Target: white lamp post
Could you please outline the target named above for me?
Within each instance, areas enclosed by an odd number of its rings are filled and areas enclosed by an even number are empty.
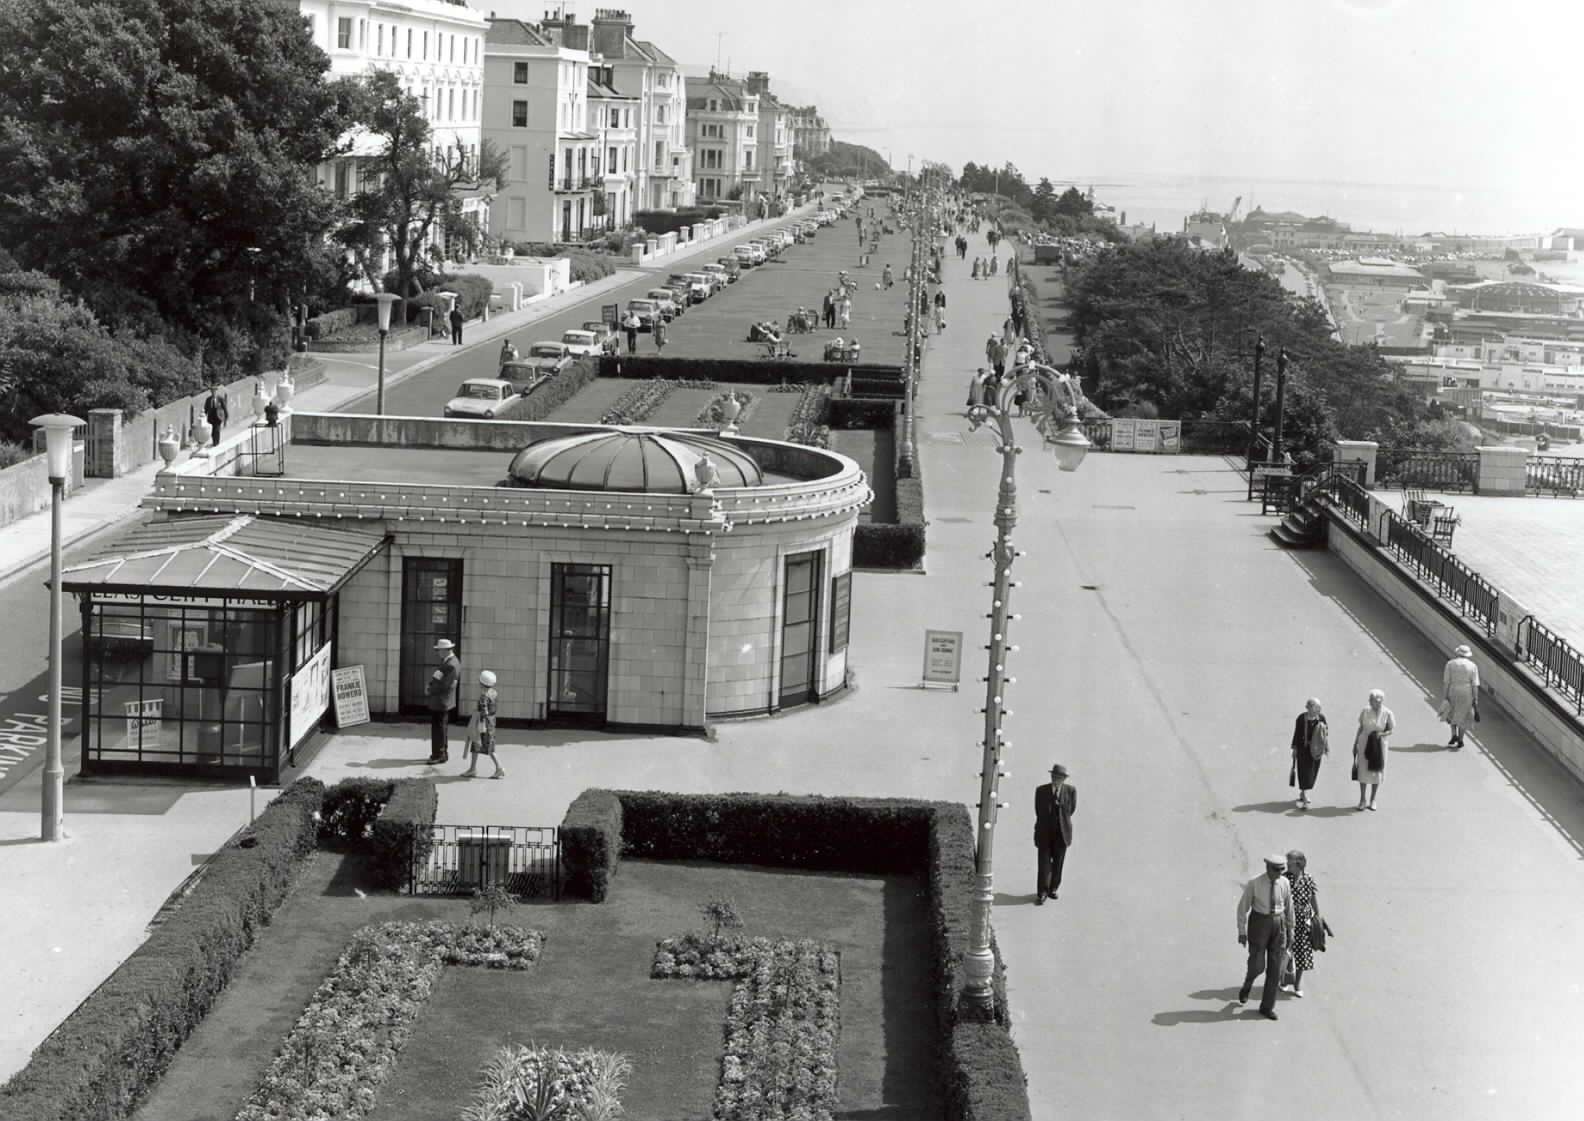
[[[385,340],[390,328],[392,305],[399,299],[396,295],[382,291],[375,296],[378,306],[378,323],[379,345],[377,396],[376,410],[378,415],[384,415]]]
[[[49,661],[48,742],[41,805],[41,836],[44,841],[59,841],[63,833],[64,771],[62,757],[62,674],[61,653],[62,631],[62,529],[61,510],[66,479],[71,474],[74,431],[85,424],[78,417],[64,414],[48,414],[31,419],[31,425],[45,429],[47,466],[52,495],[50,600],[49,619]]]
[[[968,414],[972,430],[991,420],[997,425],[1002,467],[995,517],[997,539],[989,557],[995,564],[986,686],[976,857],[977,890],[970,928],[970,946],[965,960],[966,982],[962,1002],[985,1020],[993,1015],[994,956],[990,944],[993,891],[993,841],[999,807],[999,780],[1009,775],[1003,768],[1003,752],[1012,745],[1001,737],[1003,718],[1012,714],[1003,706],[1005,691],[1016,679],[1006,674],[1008,656],[1019,649],[1008,641],[1010,622],[1019,618],[1009,613],[1011,567],[1021,553],[1012,546],[1011,534],[1017,520],[1015,464],[1023,449],[1016,445],[1011,410],[1015,398],[1022,393],[1024,410],[1065,472],[1077,470],[1090,446],[1081,429],[1078,411],[1079,391],[1071,378],[1052,368],[1032,363],[1017,367],[999,389],[994,402],[972,406]]]

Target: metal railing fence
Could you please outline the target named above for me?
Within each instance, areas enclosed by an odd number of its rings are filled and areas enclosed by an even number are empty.
[[[1479,454],[1475,452],[1453,452],[1406,448],[1380,447],[1377,452],[1376,485],[1382,488],[1401,488],[1414,487],[1445,491],[1468,491],[1478,494],[1479,468]]]
[[[426,852],[421,845],[410,863],[408,894],[447,895],[466,895],[494,886],[503,886],[519,897],[544,896],[559,900],[561,884],[558,828],[548,827],[433,824]]]
[[[1584,657],[1564,639],[1529,615],[1520,622],[1518,629],[1518,652],[1525,662],[1544,676],[1546,686],[1574,703],[1576,711],[1584,713]]]
[[[1381,514],[1387,532],[1378,535],[1399,561],[1440,596],[1450,601],[1461,614],[1478,622],[1489,635],[1495,632],[1499,593],[1487,580],[1469,568],[1452,553],[1393,511],[1387,510]]]
[[[1560,496],[1577,497],[1584,488],[1584,459],[1565,457],[1531,455],[1527,461],[1525,475],[1525,488],[1527,492]]]

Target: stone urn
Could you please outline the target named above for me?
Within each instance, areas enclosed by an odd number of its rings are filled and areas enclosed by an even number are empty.
[[[261,418],[270,402],[269,397],[266,392],[263,378],[256,378],[253,396],[251,402],[255,419]]]
[[[168,426],[157,445],[159,455],[166,467],[172,466],[180,449],[180,441],[173,426]]]
[[[275,403],[283,410],[289,406],[295,391],[295,387],[289,369],[284,371],[276,387],[275,396]]]
[[[729,394],[722,408],[724,423],[720,431],[725,434],[734,434],[738,431],[736,423],[744,407],[735,394]]]
[[[208,446],[211,433],[209,425],[201,418],[192,423],[190,431],[192,446],[196,449],[202,449]]]

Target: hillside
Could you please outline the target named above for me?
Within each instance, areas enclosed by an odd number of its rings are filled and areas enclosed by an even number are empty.
[[[890,178],[893,172],[879,153],[870,148],[833,139],[830,151],[824,155],[805,159],[805,163],[811,171],[824,175],[837,176],[853,176],[875,178]]]

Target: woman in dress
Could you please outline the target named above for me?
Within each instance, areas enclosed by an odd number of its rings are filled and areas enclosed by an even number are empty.
[[[479,755],[489,756],[494,767],[494,772],[491,777],[495,779],[503,778],[505,774],[495,755],[495,735],[498,694],[495,688],[497,677],[492,671],[484,670],[479,675],[480,688],[475,713],[470,723],[468,738],[469,765],[462,777],[475,777]]]
[[[1284,990],[1299,998],[1303,998],[1302,984],[1303,974],[1314,969],[1314,947],[1311,940],[1312,924],[1324,922],[1318,909],[1316,882],[1307,874],[1306,856],[1302,851],[1294,850],[1287,853],[1287,875],[1290,884],[1294,916],[1294,926],[1289,943],[1293,980],[1290,986],[1283,985]]]
[[[1388,748],[1388,739],[1395,727],[1392,711],[1384,706],[1384,691],[1375,688],[1369,694],[1367,707],[1361,711],[1354,746],[1354,776],[1359,785],[1359,803],[1356,810],[1375,810],[1379,784],[1383,780]],[[1377,737],[1372,748],[1371,736]]]
[[[1297,805],[1300,810],[1307,810],[1310,804],[1309,791],[1314,787],[1321,761],[1329,751],[1327,722],[1318,699],[1311,698],[1306,702],[1305,711],[1297,717],[1291,743],[1293,756],[1292,773],[1299,790]]]
[[[1455,750],[1463,748],[1466,725],[1478,719],[1477,697],[1479,686],[1479,670],[1472,658],[1472,649],[1467,645],[1460,645],[1453,650],[1453,658],[1445,664],[1443,672],[1443,691],[1442,718],[1451,726],[1451,736],[1448,746]]]

